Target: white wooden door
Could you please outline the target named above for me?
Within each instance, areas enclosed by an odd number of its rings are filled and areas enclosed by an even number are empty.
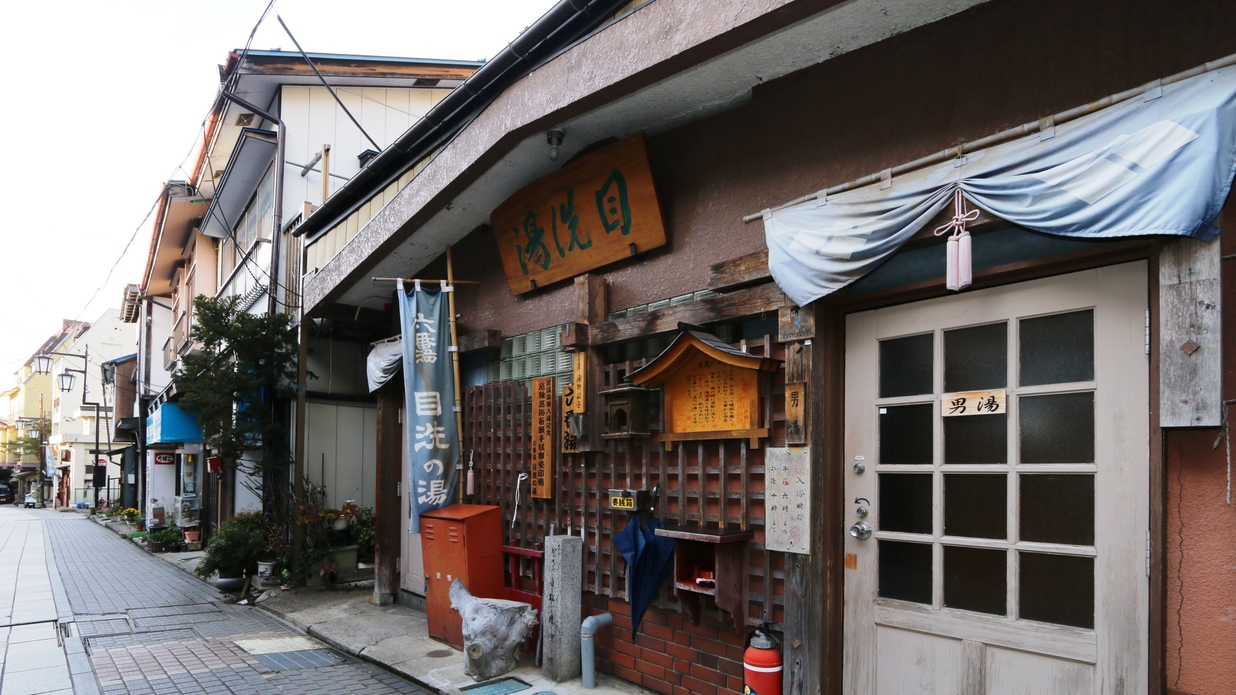
[[[870,523],[869,538],[860,526],[846,538],[844,683],[847,694],[1145,693],[1147,680],[1148,358],[1146,351],[1146,263],[1137,262],[856,314],[847,319],[846,382],[846,525]]]

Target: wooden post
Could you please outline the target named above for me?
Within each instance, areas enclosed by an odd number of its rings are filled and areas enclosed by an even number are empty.
[[[590,346],[586,348],[586,392],[583,396],[588,425],[577,449],[582,452],[601,451],[603,444],[600,436],[604,417],[604,399],[598,393],[605,389],[603,356],[600,348]],[[608,311],[608,288],[605,278],[599,275],[585,274],[575,278],[576,304],[576,324],[595,325],[606,322]]]
[[[844,508],[843,441],[844,415],[842,411],[844,378],[844,318],[840,311],[823,299],[801,310],[814,313],[815,339],[787,344],[785,378],[787,382],[806,381],[813,388],[808,401],[808,442],[812,451],[813,475],[810,481],[813,523],[808,555],[786,553],[785,558],[784,692],[793,695],[840,692],[842,683],[842,632],[844,577],[844,522],[837,510]]]
[[[297,393],[295,409],[295,434],[293,468],[293,503],[289,508],[290,520],[295,520],[296,504],[304,501],[305,489],[305,451],[307,438],[306,425],[307,402],[306,397],[308,346],[309,332],[306,325],[307,318],[302,311],[299,326],[297,374]],[[292,565],[294,575],[298,575],[299,559],[303,548],[304,532],[300,524],[292,522]],[[294,580],[300,581],[302,577],[294,576]]]
[[[456,313],[455,288],[453,270],[452,247],[448,245],[446,251],[447,285],[451,287],[448,297],[449,320],[451,333],[452,361],[454,384],[454,411],[460,448],[455,462],[455,466],[458,473],[458,501],[463,502],[465,490],[464,485],[466,476],[462,464],[463,420],[460,369],[460,354],[458,349],[459,343]]]
[[[377,391],[377,430],[375,500],[375,575],[374,592],[371,602],[375,605],[387,605],[393,602],[399,590],[399,574],[401,535],[400,485],[402,481],[402,434],[399,413],[403,400],[403,385],[401,379],[391,379]]]

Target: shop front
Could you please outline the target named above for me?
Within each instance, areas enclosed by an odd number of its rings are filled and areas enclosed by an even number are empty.
[[[147,422],[146,473],[146,511],[151,523],[167,524],[173,521],[183,528],[190,525],[197,527],[201,520],[204,467],[201,439],[202,433],[195,420],[174,403],[164,402],[152,406]]]
[[[578,43],[510,87],[384,205],[304,286],[308,314],[362,317],[361,301],[392,300],[393,279],[454,280],[462,420],[457,500],[501,508],[508,590],[535,590],[545,537],[566,534],[583,538],[583,617],[610,611],[616,623],[595,635],[599,669],[660,692],[742,692],[746,636],[761,625],[780,639],[785,693],[1008,692],[1218,691],[1236,672],[1205,655],[1213,635],[1236,636],[1201,605],[1211,588],[1188,588],[1190,567],[1214,576],[1221,561],[1180,552],[1180,544],[1236,535],[1227,507],[1169,508],[1169,491],[1205,480],[1207,499],[1221,499],[1223,446],[1208,455],[1205,477],[1184,454],[1224,436],[1225,380],[1222,271],[1236,128],[1236,40],[1189,12],[1104,1],[1081,9],[1050,2],[990,2],[855,46],[833,32],[865,3],[826,8],[794,2],[699,44],[685,2],[658,0]],[[418,594],[409,572],[383,571],[384,549],[408,543],[409,505],[396,491],[416,489],[400,412],[417,406],[397,388],[378,389],[379,574]],[[642,70],[613,56],[641,44],[640,60],[664,48],[653,28],[673,26],[679,51]],[[706,88],[750,75],[757,83],[723,106]],[[1128,51],[1128,37],[1154,35],[1156,51]],[[644,545],[662,556],[651,564],[629,548]],[[772,32],[780,11],[805,13]],[[1230,7],[1211,2],[1206,9],[1235,21]],[[590,87],[570,81],[587,64]]]

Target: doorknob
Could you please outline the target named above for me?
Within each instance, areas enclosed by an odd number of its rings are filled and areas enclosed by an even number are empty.
[[[849,532],[851,536],[859,540],[867,540],[872,534],[872,527],[868,522],[859,520],[850,527]]]

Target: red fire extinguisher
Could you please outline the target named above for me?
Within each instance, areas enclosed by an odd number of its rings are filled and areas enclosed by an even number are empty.
[[[778,647],[779,641],[773,634],[770,626],[766,623],[751,632],[748,636],[747,645],[743,658],[744,672],[744,695],[782,695],[782,674],[783,668],[782,657]]]

